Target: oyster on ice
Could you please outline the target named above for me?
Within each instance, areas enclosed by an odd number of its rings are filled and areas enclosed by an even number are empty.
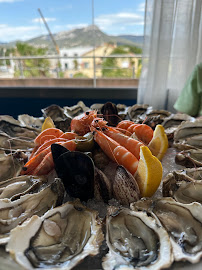
[[[25,161],[27,158],[27,156],[21,151],[15,151],[15,152],[8,155],[5,155],[5,154],[0,157],[0,182],[17,176],[19,175],[21,170],[25,163]]]
[[[101,226],[97,219],[97,212],[88,209],[76,201],[72,203],[68,202],[59,207],[52,209],[45,213],[42,217],[34,216],[21,225],[12,230],[10,239],[6,249],[8,251],[12,254],[17,262],[26,269],[44,268],[53,269],[71,269],[89,255],[96,255],[99,251],[99,247],[103,239],[103,234],[101,230]],[[24,241],[20,241],[23,237]]]
[[[25,176],[20,176],[9,179],[5,181],[0,182],[0,199],[2,199],[6,198],[11,200],[12,201],[20,198],[20,196],[22,196],[28,193],[33,192],[31,193],[38,191],[38,190],[43,183],[47,182],[47,178],[42,176],[38,176],[24,175]]]
[[[7,134],[11,137],[17,137],[22,139],[29,140],[35,139],[36,136],[40,133],[40,129],[29,127],[21,126],[19,123],[19,125],[12,123],[9,122],[4,120],[0,120],[0,130],[1,132],[5,132]]]
[[[192,263],[198,262],[202,256],[202,214],[202,205],[196,202],[188,204],[184,204],[177,202],[171,198],[160,198],[162,199],[150,200],[141,200],[131,205],[131,208],[135,210],[141,210],[146,211],[152,214],[158,218],[162,225],[167,231],[170,237],[171,242],[173,249],[174,259],[177,261],[186,260]]]
[[[164,228],[158,224],[154,218],[147,216],[147,214],[143,212],[137,212],[126,208],[109,210],[112,213],[107,216],[106,225],[106,240],[109,248],[109,252],[104,259],[102,265],[104,270],[113,269],[151,269],[155,270],[168,267],[172,264],[173,260],[171,245],[168,234]]]
[[[163,189],[162,187],[164,197],[172,197],[177,201],[183,203],[188,203],[197,202],[202,203],[202,180],[198,180],[192,179],[185,174],[180,174],[176,171],[175,171],[171,173],[170,173],[164,178],[163,183]]]
[[[64,196],[64,187],[60,179],[56,179],[54,182],[47,186],[38,193],[28,194],[22,196],[18,199],[13,201],[10,199],[1,199],[0,202],[0,244],[4,244],[8,241],[9,237],[9,232],[18,225],[24,222],[28,218],[29,218],[33,215],[37,215],[41,216],[42,215],[51,208],[61,204]]]
[[[178,127],[174,133],[174,146],[181,150],[189,149],[193,149],[202,148],[202,119],[197,119],[197,120],[192,122],[190,121],[182,122]]]
[[[166,117],[162,123],[162,124],[169,139],[173,139],[174,133],[175,131],[178,127],[183,121],[194,121],[195,119],[195,118],[190,116],[186,114],[180,113],[176,113],[178,114],[171,114],[170,116]]]
[[[10,151],[19,149],[22,150],[27,150],[33,148],[34,148],[35,145],[33,140],[26,140],[9,136],[9,135],[3,132],[0,132],[0,148],[4,150]]]
[[[185,150],[178,153],[176,155],[175,159],[176,163],[187,167],[202,167],[202,149],[188,149],[190,150]]]

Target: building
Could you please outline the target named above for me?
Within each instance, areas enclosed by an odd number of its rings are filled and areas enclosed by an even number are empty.
[[[60,60],[61,66],[62,71],[70,77],[72,77],[76,71],[80,70],[80,67],[83,60],[80,58],[76,58],[83,55],[87,52],[91,51],[94,48],[90,47],[75,47],[73,48],[65,49],[65,48],[60,50],[60,56],[64,57],[64,58]],[[68,58],[69,57],[71,58]]]

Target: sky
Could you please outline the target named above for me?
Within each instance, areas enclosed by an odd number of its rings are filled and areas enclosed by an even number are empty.
[[[92,0],[0,0],[0,42],[8,42],[16,40],[25,40],[48,33],[41,19],[37,9],[40,8],[50,28],[52,33],[63,31],[67,31],[76,28],[81,28],[86,26],[92,24]],[[144,25],[144,14],[145,0],[94,0],[94,20],[96,25],[105,33],[111,35],[119,35],[123,34],[136,35],[143,35]]]

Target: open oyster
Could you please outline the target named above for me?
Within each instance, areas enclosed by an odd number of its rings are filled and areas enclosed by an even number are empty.
[[[22,225],[12,230],[9,242],[6,248],[14,257],[17,262],[26,269],[44,268],[53,269],[71,269],[89,255],[96,255],[99,251],[99,247],[103,239],[103,234],[101,230],[101,226],[98,222],[97,217],[97,212],[88,209],[77,202],[71,203],[67,203],[61,206],[50,210],[43,215],[42,217],[34,216]],[[20,241],[23,237],[24,241]]]
[[[70,126],[71,120],[72,118],[66,113],[65,109],[61,108],[60,106],[56,105],[53,104],[53,105],[47,107],[43,109],[42,110],[44,117],[50,117],[53,121],[55,125],[56,128],[60,129],[64,132],[68,131],[68,130]]]
[[[196,121],[192,122],[188,121],[184,122],[180,125],[179,126],[174,133],[174,146],[180,149],[180,150],[191,149],[202,148],[202,119],[197,119]]]
[[[5,132],[7,134],[12,137],[18,137],[18,138],[30,140],[31,139],[35,139],[36,136],[40,133],[40,129],[38,129],[30,127],[21,126],[4,120],[0,120],[0,128],[1,132]]]
[[[106,231],[107,229],[106,238],[107,244],[109,248],[109,252],[104,259],[102,265],[104,269],[125,269],[129,268],[136,269],[151,269],[155,270],[168,267],[172,264],[173,260],[172,252],[169,237],[163,227],[158,224],[154,218],[147,216],[147,214],[143,212],[137,212],[125,208],[117,210],[118,209],[112,210],[110,215],[107,216],[106,225]]]
[[[198,203],[184,204],[177,202],[171,198],[160,198],[162,199],[150,200],[141,200],[131,205],[131,208],[137,210],[143,210],[148,212],[156,216],[160,221],[163,226],[167,231],[170,237],[173,249],[174,259],[177,261],[183,260],[187,260],[193,263],[198,262],[202,256],[202,215],[201,217],[202,209],[202,205]]]
[[[202,167],[202,149],[188,149],[190,150],[185,150],[178,153],[176,155],[175,159],[176,163],[187,167]]]
[[[42,176],[33,176],[23,175],[25,176],[20,176],[9,179],[5,181],[0,182],[0,199],[2,199],[6,198],[11,200],[12,201],[20,198],[20,196],[22,196],[28,193],[37,191],[41,185],[47,181],[47,178]]]
[[[180,124],[184,121],[194,121],[195,119],[195,118],[190,116],[186,114],[180,113],[176,113],[178,114],[171,114],[170,116],[166,117],[162,123],[163,126],[165,130],[166,135],[167,133],[168,138],[172,139],[174,135],[175,130],[177,129]]]
[[[128,115],[130,120],[134,121],[139,120],[142,116],[142,120],[144,117],[144,119],[146,118],[146,114],[147,110],[149,107],[149,105],[145,104],[136,104],[128,108]]]
[[[9,238],[9,232],[18,225],[25,221],[26,219],[31,217],[31,216],[36,214],[40,216],[44,214],[48,210],[57,205],[60,205],[62,202],[64,194],[64,187],[60,179],[56,179],[53,183],[49,185],[45,188],[40,191],[40,192],[32,194],[27,194],[12,202],[11,199],[1,199],[0,202],[0,244],[3,244],[7,242]]]
[[[173,172],[168,174],[163,181],[163,196],[166,197],[172,197],[177,201],[183,203],[188,203],[197,202],[202,203],[202,180],[198,180],[192,179],[185,174],[181,174],[179,175],[177,171],[175,172],[176,171]]]
[[[34,148],[35,145],[33,140],[26,140],[9,136],[9,135],[3,132],[0,132],[0,148],[1,148],[8,151],[20,149],[23,150],[27,150],[31,148]]]
[[[26,126],[36,128],[40,128],[41,130],[42,125],[44,120],[43,117],[38,118],[36,117],[31,116],[27,114],[22,114],[18,116],[18,119],[22,126]]]
[[[5,154],[0,157],[0,181],[3,181],[13,177],[15,177],[19,175],[21,170],[25,163],[27,156],[21,151],[17,151],[6,156]]]

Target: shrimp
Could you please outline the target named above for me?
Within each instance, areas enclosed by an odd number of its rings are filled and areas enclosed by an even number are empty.
[[[81,136],[82,136],[89,132],[90,130],[90,126],[92,122],[97,116],[97,112],[95,111],[87,111],[89,112],[85,112],[80,115],[77,116],[72,119],[71,124],[71,132],[74,132]]]
[[[97,130],[95,127],[91,127],[91,131],[94,131],[94,139],[99,145],[105,154],[112,160],[116,162],[120,165],[123,165],[130,173],[134,175],[137,169],[138,165],[138,159],[130,152],[124,147],[122,146],[114,140],[106,135],[101,131]]]
[[[147,125],[143,124],[135,124],[134,122],[128,120],[120,121],[116,128],[125,134],[129,136],[133,134],[137,137],[138,140],[140,140],[147,145],[148,145],[151,140],[153,137],[153,132],[152,128]]]
[[[36,145],[40,145],[44,143],[46,141],[52,139],[57,138],[64,134],[60,129],[54,128],[48,128],[43,131],[35,138],[34,142]]]
[[[40,153],[29,160],[22,169],[21,174],[21,175],[26,174],[30,174],[34,175],[35,169],[37,172],[40,168],[41,172],[42,170],[50,172],[49,171],[54,168],[54,164],[52,163],[51,162],[51,158],[44,158],[50,153],[51,153],[51,145],[47,147],[47,148],[40,152]],[[66,148],[71,151],[73,151],[76,149],[76,145],[75,141],[71,140],[63,142],[58,142],[58,143]],[[40,164],[40,166],[37,170],[37,168]],[[44,160],[45,159],[45,162]]]
[[[121,145],[123,146],[129,151],[139,160],[140,156],[140,147],[145,145],[143,143],[139,141],[127,136],[122,133],[121,133],[116,129],[105,124],[108,123],[101,118],[95,118],[93,121],[91,126],[97,128],[99,128],[103,133],[117,142]]]
[[[77,135],[76,133],[70,132],[66,132],[62,134],[59,138],[63,138],[69,140],[75,139]]]
[[[67,141],[67,140],[60,137],[61,138],[56,138],[49,140],[45,142],[40,146],[38,148],[33,154],[30,158],[37,155],[38,154],[48,147],[54,143],[60,142],[64,142]]]
[[[35,169],[32,174],[33,175],[39,176],[41,175],[45,175],[49,173],[54,167],[54,163],[51,151],[50,153],[49,153],[44,157],[42,161]]]

